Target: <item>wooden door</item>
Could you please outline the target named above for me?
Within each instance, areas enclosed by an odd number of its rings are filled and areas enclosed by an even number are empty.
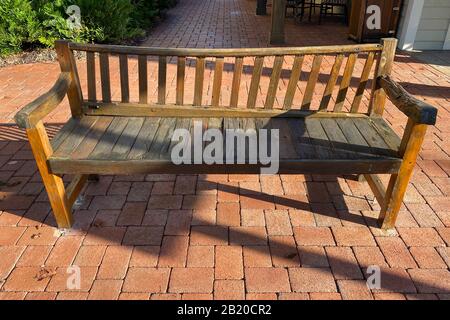
[[[384,37],[395,37],[400,14],[401,4],[402,6],[402,0],[362,0],[353,2],[350,26],[350,37],[360,42],[369,41],[377,41]],[[368,29],[367,22],[372,13],[367,13],[367,9],[372,5],[378,5],[381,9],[381,29]]]

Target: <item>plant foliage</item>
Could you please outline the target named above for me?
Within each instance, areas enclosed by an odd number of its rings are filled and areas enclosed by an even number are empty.
[[[18,52],[31,46],[42,46],[51,47],[56,39],[67,39],[73,41],[82,42],[119,43],[125,40],[145,35],[145,31],[149,28],[160,15],[161,11],[174,6],[177,0],[0,0],[0,56]],[[81,11],[81,25],[74,29],[68,22],[69,15],[66,10],[72,5],[77,5]]]

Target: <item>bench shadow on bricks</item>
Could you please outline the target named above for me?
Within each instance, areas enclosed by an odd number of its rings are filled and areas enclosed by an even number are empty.
[[[317,187],[310,187],[325,182],[338,186],[338,177],[327,176],[319,178],[319,182],[312,181],[313,176],[305,182],[308,195],[316,199],[308,202],[290,197],[278,195],[270,195],[243,188],[217,183],[216,189],[232,194],[236,194],[260,201],[270,202],[278,206],[308,211],[312,211],[316,219],[322,217],[335,219],[368,226],[377,227],[376,218],[350,213],[346,205],[346,201],[343,193],[337,194],[333,191],[333,199],[323,199],[318,202],[310,202],[317,201]],[[48,208],[44,214],[35,215],[26,213],[34,203],[48,203],[43,195],[43,191],[36,195],[26,195],[21,192],[28,182],[15,182],[19,177],[12,175],[6,181],[2,181],[1,192],[0,210],[7,210],[9,214],[13,214],[36,221],[36,225],[55,227],[56,224]],[[1,172],[9,172],[8,163],[20,162],[24,165],[32,160],[31,153],[23,132],[14,126],[2,125],[0,129],[2,136],[0,143],[0,152],[2,163]],[[266,237],[262,237],[234,229],[234,238],[245,239],[250,243],[262,244],[250,246],[252,249],[266,254],[268,246],[272,255],[282,259],[298,258],[298,248],[278,241],[270,241],[270,246]],[[103,237],[106,242],[122,246],[123,237],[118,238],[103,230],[110,228],[94,224],[95,215],[83,217],[82,213],[87,210],[79,210],[75,212],[76,222],[72,231],[97,237]],[[196,222],[206,228],[196,228],[196,231],[229,245],[229,226],[211,225],[206,221],[200,221]],[[407,284],[412,282],[407,274],[401,275],[386,269],[383,273],[382,291],[390,291],[397,292],[402,291],[398,284]],[[357,268],[361,270],[359,266],[338,258],[333,258],[340,268],[333,271],[339,279],[339,271]],[[427,292],[447,292],[445,285],[441,287],[430,284],[415,281],[416,287],[426,288]],[[28,171],[28,177],[34,184],[40,183],[38,178],[31,178],[37,174],[35,170]],[[322,255],[315,253],[307,252],[310,259],[324,259]],[[59,125],[50,125],[46,128],[53,134],[58,131]],[[82,208],[89,210],[90,197],[86,197],[86,202]],[[410,285],[407,293],[416,293],[415,287]],[[321,268],[322,272],[331,274],[330,268]],[[285,252],[296,252],[287,258]],[[167,248],[166,255],[176,249]],[[134,248],[140,250],[141,246],[135,244]],[[133,244],[134,239],[128,239],[128,243]],[[18,171],[21,167],[14,167],[14,171]],[[9,148],[11,152],[8,152],[8,143],[12,143]],[[91,186],[95,186],[95,182],[90,182]],[[123,230],[131,226],[124,225]],[[345,213],[340,216],[336,212]],[[161,247],[162,234],[159,244]],[[296,267],[302,266],[300,262]],[[365,275],[365,269],[361,273]],[[205,182],[209,180],[198,180]]]

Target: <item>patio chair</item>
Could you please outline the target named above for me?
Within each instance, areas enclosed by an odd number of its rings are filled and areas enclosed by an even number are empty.
[[[305,14],[305,11],[308,10],[308,21],[312,21],[312,16],[313,12],[315,15],[316,11],[316,8],[320,8],[320,3],[316,3],[316,0],[299,0],[297,6],[297,8],[301,11],[295,16],[298,17],[300,21],[302,21]]]
[[[288,10],[291,9],[292,9],[292,13],[294,17],[297,17],[298,13],[298,11],[301,7],[302,0],[288,0],[286,4],[286,18],[288,15]]]
[[[322,0],[321,4],[320,5],[319,24],[323,23],[322,22],[322,18],[328,16],[326,15],[337,16],[343,16],[345,20],[346,24],[348,21],[348,0]],[[343,13],[342,13],[335,11],[335,8],[340,8],[338,7],[343,8]]]

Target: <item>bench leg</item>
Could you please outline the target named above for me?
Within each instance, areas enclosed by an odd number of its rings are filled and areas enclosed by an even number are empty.
[[[52,150],[49,140],[42,122],[39,122],[35,128],[27,129],[27,134],[35,160],[43,181],[57,224],[59,228],[69,228],[72,226],[73,220],[71,209],[68,205],[67,197],[63,181],[61,177],[51,173],[47,164],[47,159],[51,156]]]
[[[426,133],[427,126],[422,124],[415,124],[410,120],[406,129],[407,133],[403,139],[400,148],[400,153],[403,154],[403,161],[400,167],[398,174],[393,174],[390,179],[388,187],[386,191],[385,201],[382,207],[379,219],[382,229],[391,229],[395,227],[396,220],[409,182],[422,144]]]
[[[394,228],[397,218],[409,180],[409,177],[404,176],[402,177],[397,174],[393,174],[390,179],[388,187],[386,191],[385,203],[382,206],[380,214],[379,221],[381,228],[386,230]]]

